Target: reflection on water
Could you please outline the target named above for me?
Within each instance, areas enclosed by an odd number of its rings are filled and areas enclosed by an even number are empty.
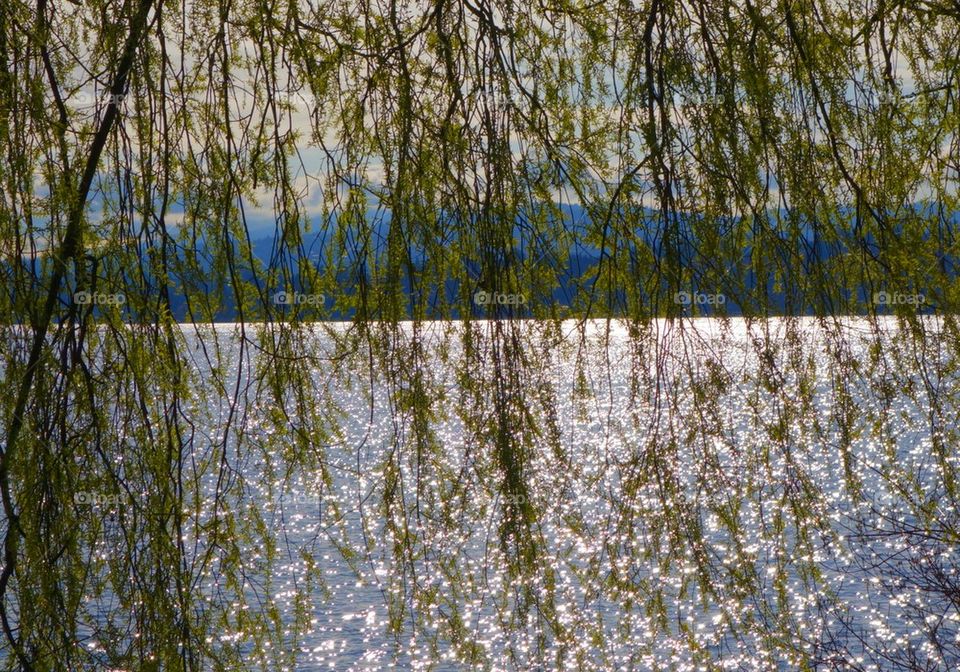
[[[248,637],[245,614],[264,613],[299,669],[633,669],[637,670],[956,669],[960,662],[956,492],[951,478],[957,466],[957,377],[950,337],[928,322],[926,336],[905,338],[894,321],[825,323],[807,319],[790,322],[696,321],[652,323],[650,332],[632,340],[622,325],[564,323],[558,334],[543,325],[480,323],[471,345],[437,331],[393,334],[407,348],[394,357],[337,351],[320,329],[307,338],[309,385],[287,381],[315,396],[315,403],[280,389],[278,404],[265,401],[264,353],[232,335],[219,335],[228,390],[203,390],[205,426],[197,428],[193,469],[207,493],[183,533],[196,578],[195,592],[210,600],[235,600],[235,610],[210,644],[237,646],[252,665],[273,655]],[[243,585],[228,585],[218,561],[243,564]],[[234,558],[213,538],[216,524],[239,538]],[[194,354],[212,345],[205,334],[187,339]],[[208,380],[207,364],[196,354],[197,371]]]

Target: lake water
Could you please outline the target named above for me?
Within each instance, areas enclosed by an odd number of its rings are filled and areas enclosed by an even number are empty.
[[[411,324],[383,337],[391,348],[335,351],[351,327],[330,324],[298,333],[302,363],[271,365],[267,336],[249,331],[245,346],[231,325],[189,334],[186,341],[200,382],[193,414],[193,472],[206,498],[190,515],[184,543],[196,569],[196,592],[251,614],[271,606],[296,670],[425,669],[768,670],[819,669],[959,669],[957,504],[949,476],[958,465],[956,340],[933,317],[920,323],[925,333],[907,335],[894,319],[709,320],[659,321],[638,337],[620,323],[475,323],[471,349],[464,349],[459,325],[428,325],[416,335]],[[236,533],[246,581],[228,586],[223,547],[210,541],[214,494],[238,513],[230,524],[255,529],[275,545]],[[210,635],[210,645],[238,647],[253,665],[274,655],[249,637],[250,624],[236,619]],[[220,346],[219,378],[211,376],[208,355]],[[309,385],[283,379],[297,371],[308,376]],[[279,382],[270,380],[270,368],[284,370]],[[324,433],[335,417],[339,433]]]

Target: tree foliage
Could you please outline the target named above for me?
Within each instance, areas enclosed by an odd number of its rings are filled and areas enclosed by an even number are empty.
[[[726,646],[737,666],[931,669],[957,662],[957,342],[958,8],[949,2],[690,1],[331,1],[9,0],[0,5],[0,315],[3,382],[1,660],[9,669],[290,669],[325,589],[314,540],[287,537],[274,502],[290,486],[317,493],[323,539],[359,577],[377,563],[389,569],[380,583],[395,641],[419,640],[429,655],[479,667],[651,668],[660,655],[719,670]],[[933,595],[907,605],[931,648],[877,645],[830,581],[831,564],[876,577],[881,595]],[[714,609],[725,643],[711,650],[679,613],[690,600]],[[479,594],[516,639],[492,648],[469,616]],[[839,502],[813,474],[816,460],[837,465]],[[325,297],[319,306],[276,304],[280,290]],[[591,596],[583,614],[568,613],[571,581]],[[525,297],[523,302],[477,306],[476,293]],[[271,249],[259,254],[254,223],[272,225]],[[680,296],[724,296],[714,311]],[[901,455],[904,439],[922,448],[919,462]],[[693,316],[720,315],[716,334]],[[595,427],[601,446],[580,435],[579,427]],[[739,364],[716,355],[744,346]],[[475,570],[479,547],[492,577]],[[757,558],[756,543],[780,555]]]

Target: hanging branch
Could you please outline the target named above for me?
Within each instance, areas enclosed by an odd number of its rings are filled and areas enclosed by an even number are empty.
[[[4,511],[8,524],[4,540],[3,568],[0,572],[0,622],[7,638],[24,668],[31,671],[32,666],[22,650],[10,624],[6,608],[6,592],[17,563],[19,538],[22,533],[19,523],[19,516],[11,495],[9,477],[10,469],[16,455],[18,439],[24,423],[24,416],[48,331],[60,293],[68,262],[77,258],[82,249],[82,223],[89,192],[99,164],[101,155],[119,114],[118,103],[125,92],[136,52],[147,29],[147,18],[155,0],[141,0],[134,17],[110,88],[110,99],[96,134],[89,148],[82,177],[70,209],[68,222],[62,243],[53,260],[54,267],[42,314],[34,327],[34,335],[26,368],[18,388],[16,405],[11,419],[5,448],[0,457],[0,494]],[[38,3],[38,12],[43,13],[45,2]],[[60,104],[59,92],[55,97]]]

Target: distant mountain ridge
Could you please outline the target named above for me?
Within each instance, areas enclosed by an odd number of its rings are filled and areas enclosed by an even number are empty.
[[[556,278],[555,286],[525,299],[522,303],[467,303],[475,317],[501,314],[531,314],[532,306],[551,303],[563,309],[587,305],[603,314],[619,314],[627,303],[627,291],[612,290],[588,300],[602,256],[599,246],[582,241],[601,238],[602,225],[596,230],[585,208],[572,204],[555,204],[563,219],[548,222],[563,236],[579,241],[567,250],[563,266],[551,269]],[[352,318],[355,308],[342,306],[335,296],[300,300],[296,294],[307,292],[310,284],[294,269],[284,285],[265,286],[261,274],[242,267],[238,272],[239,280],[248,284],[260,281],[263,300],[272,305],[247,307],[243,314],[251,319],[287,315],[297,309],[304,318],[340,320]],[[872,235],[858,237],[852,228],[828,243],[812,223],[796,226],[792,235],[778,230],[777,235],[786,242],[793,236],[794,248],[776,259],[789,277],[802,277],[812,267],[843,254],[866,250],[867,254],[880,248]],[[283,247],[275,224],[251,220],[248,232],[268,235],[250,236],[251,253],[262,269],[275,269],[281,248],[287,257],[286,268],[308,263],[317,275],[324,273],[325,253],[331,249],[332,226],[299,232],[300,244],[292,258],[288,240]],[[695,231],[702,223],[689,216],[672,218],[664,223],[656,210],[644,209],[640,214],[646,224],[635,233],[636,239],[659,259],[665,258],[666,236],[668,232],[680,266],[695,268],[703,264]],[[472,297],[477,291],[498,292],[504,289],[482,280],[478,259],[465,259],[463,265],[472,285],[464,288],[458,278],[445,278],[440,286],[426,287],[438,301],[447,304],[447,309],[426,316],[461,318],[462,296]],[[723,286],[699,286],[695,281],[678,285],[671,298],[688,302],[680,307],[701,314],[744,314],[735,292],[723,293]],[[224,285],[217,287],[208,247],[202,238],[191,256],[197,260],[197,269],[203,277],[193,278],[194,289],[221,293],[223,299],[214,317],[219,321],[236,321],[241,314],[233,302],[233,293]],[[812,305],[803,305],[805,298],[791,295],[794,289],[768,277],[761,292],[767,309],[775,313],[816,314]],[[748,293],[758,289],[761,283],[753,272],[753,234],[749,234],[739,259],[733,260],[718,274]],[[375,249],[385,249],[391,221],[389,213],[371,211],[371,227],[366,233]],[[182,286],[173,288],[170,299],[174,319],[183,321],[191,314],[186,293]],[[937,256],[940,277],[956,278],[959,259],[945,252]],[[342,272],[337,277],[337,293],[350,294],[357,283],[355,275]],[[854,287],[855,298],[868,303],[879,288],[862,284]],[[342,249],[347,265],[356,264],[359,254],[359,244]],[[409,299],[413,291],[409,276],[400,278],[401,290]],[[525,222],[518,220],[514,230],[515,240],[523,240]],[[414,265],[425,263],[423,252],[412,250]],[[880,291],[903,294],[907,287],[880,287]],[[277,301],[278,292],[292,293],[288,303]],[[927,300],[918,310],[935,310],[937,306]],[[530,251],[517,248],[513,253],[522,260]],[[949,222],[951,229],[960,223],[956,213]],[[902,235],[903,226],[897,226],[890,235]],[[789,213],[783,212],[767,214],[785,219]],[[914,208],[912,214],[922,217],[929,214]],[[71,303],[73,294],[63,296],[64,303]],[[177,254],[182,263],[186,249]]]

